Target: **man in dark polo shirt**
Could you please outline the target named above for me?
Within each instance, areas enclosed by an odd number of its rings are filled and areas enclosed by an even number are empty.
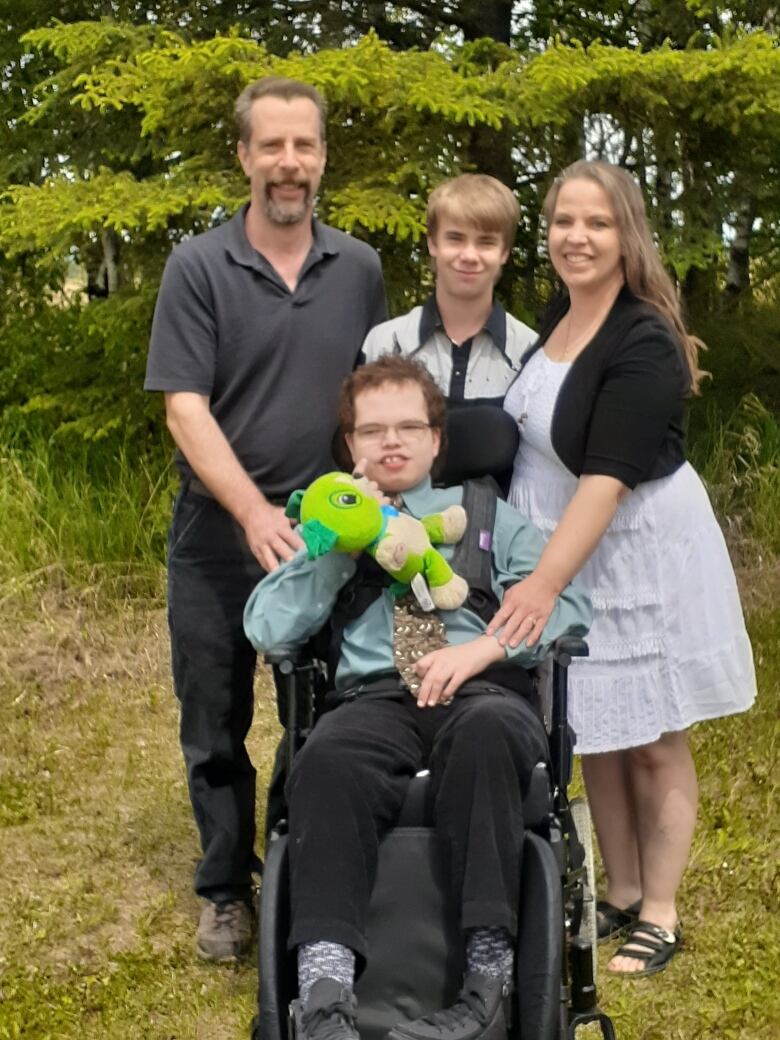
[[[208,960],[232,961],[246,952],[250,946],[252,872],[259,866],[255,853],[255,772],[243,743],[252,720],[255,654],[242,629],[243,610],[248,596],[261,577],[292,556],[301,543],[282,507],[287,495],[332,466],[330,449],[340,382],[353,368],[366,332],[387,316],[379,258],[371,247],[313,219],[314,201],[326,161],[324,101],[312,87],[295,81],[267,77],[247,87],[236,101],[239,159],[250,184],[250,201],[229,222],[178,245],[167,262],[154,315],[145,388],[165,392],[167,424],[178,446],[177,461],[182,480],[169,535],[168,592],[174,686],[181,705],[181,740],[192,803],[203,852],[195,874],[195,891],[207,901],[198,928],[197,951]]]

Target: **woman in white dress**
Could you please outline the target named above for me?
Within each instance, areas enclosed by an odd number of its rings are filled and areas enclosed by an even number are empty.
[[[522,429],[509,500],[550,537],[535,573],[509,591],[491,627],[505,643],[537,640],[559,591],[576,575],[590,589],[594,610],[589,659],[575,661],[570,674],[570,714],[607,878],[606,896],[599,904],[599,935],[627,937],[608,965],[611,971],[637,977],[664,969],[682,940],[675,898],[688,859],[697,811],[697,780],[685,730],[695,722],[747,709],[755,697],[755,674],[732,567],[705,490],[684,457],[684,400],[698,384],[697,341],[686,333],[673,286],[660,261],[647,224],[641,192],[629,173],[606,162],[573,163],[554,183],[545,202],[550,259],[569,293],[553,311],[504,404]]]

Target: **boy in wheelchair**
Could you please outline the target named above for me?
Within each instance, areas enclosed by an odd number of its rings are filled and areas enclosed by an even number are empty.
[[[299,998],[292,1004],[297,1034],[305,1040],[357,1040],[354,979],[368,956],[364,921],[376,871],[378,840],[397,818],[410,779],[422,768],[430,768],[436,827],[442,841],[465,944],[465,979],[454,1006],[391,1030],[391,1040],[505,1040],[507,1002],[512,983],[523,836],[522,803],[534,765],[548,756],[546,736],[527,669],[543,658],[552,641],[564,634],[585,634],[591,616],[586,596],[573,585],[563,589],[538,644],[509,649],[484,634],[487,622],[467,607],[440,612],[442,645],[424,654],[414,666],[415,680],[405,683],[395,666],[394,593],[383,587],[362,614],[345,623],[334,685],[324,713],[294,761],[288,781],[291,927],[288,946],[297,951]],[[445,400],[424,367],[407,359],[390,355],[355,371],[342,388],[339,421],[351,454],[367,478],[399,507],[419,518],[461,502],[462,488],[433,489],[429,474],[441,449],[446,417]],[[258,584],[245,609],[245,632],[258,650],[305,642],[327,623],[343,587],[353,580],[359,561],[335,551],[310,561],[304,550]],[[480,544],[490,555],[490,577],[495,595],[533,570],[544,544],[538,530],[501,500],[497,502],[492,531],[481,531]]]

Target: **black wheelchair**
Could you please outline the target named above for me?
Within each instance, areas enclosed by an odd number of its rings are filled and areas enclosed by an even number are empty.
[[[560,638],[535,679],[549,740],[550,764],[538,762],[523,806],[524,836],[512,1040],[574,1040],[579,1028],[595,1022],[605,1040],[616,1038],[612,1021],[598,1006],[595,978],[595,888],[589,814],[584,800],[568,798],[572,759],[572,735],[567,719],[567,669],[573,657],[587,655],[587,644],[576,636]],[[367,928],[370,957],[354,988],[358,999],[358,1027],[362,1040],[381,1040],[393,1025],[451,1005],[463,981],[462,942],[431,817],[426,771],[412,779],[397,824],[382,839]],[[294,1040],[288,1005],[297,995],[296,957],[287,948],[290,920],[287,828],[280,797],[282,768],[269,794],[269,821],[262,886],[258,899],[258,1013],[252,1025],[252,1040]],[[289,764],[316,720],[326,688],[322,663],[310,656],[310,648],[280,647],[265,659],[273,668],[285,737],[280,756]],[[457,459],[441,483],[456,484],[484,471],[474,457],[473,438],[463,431],[474,428],[474,413],[465,422],[449,420],[450,458]],[[489,409],[491,458],[501,457],[496,437],[505,439],[504,460],[513,458],[517,435]]]

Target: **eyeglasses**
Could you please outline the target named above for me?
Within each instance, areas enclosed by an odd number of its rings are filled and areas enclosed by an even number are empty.
[[[399,440],[406,444],[420,442],[427,431],[432,428],[430,423],[409,420],[394,425],[376,424],[365,424],[355,428],[353,433],[363,441],[381,443],[391,430],[394,430]]]

